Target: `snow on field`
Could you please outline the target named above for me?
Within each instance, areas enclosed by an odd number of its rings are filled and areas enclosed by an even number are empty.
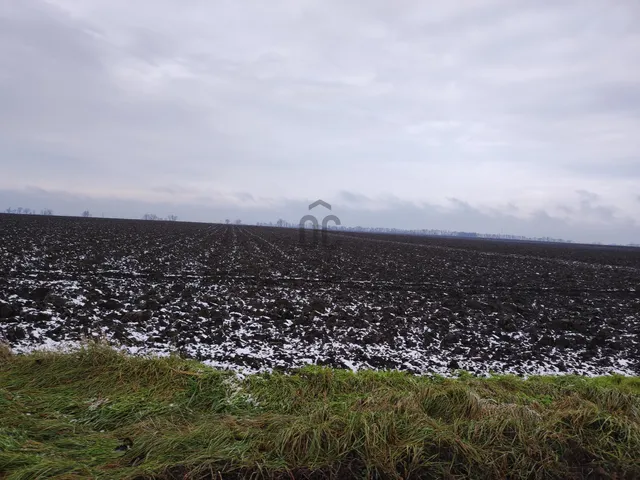
[[[300,244],[297,230],[260,227],[95,219],[52,218],[0,215],[0,336],[21,354],[35,349],[77,348],[84,339],[102,338],[133,354],[169,355],[174,352],[214,366],[246,373],[318,364],[350,369],[398,369],[423,374],[450,374],[461,368],[483,376],[490,372],[522,374],[640,374],[640,296],[635,289],[640,281],[640,251],[586,247],[448,240],[419,237],[332,234],[330,245]]]

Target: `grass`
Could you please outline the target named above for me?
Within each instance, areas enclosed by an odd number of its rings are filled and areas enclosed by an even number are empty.
[[[522,378],[507,376],[476,378],[467,374],[455,379],[414,376],[397,372],[353,372],[308,366],[295,372],[254,375],[243,380],[195,362],[174,357],[157,359],[126,356],[102,345],[89,345],[75,352],[14,355],[5,347],[0,348],[0,479],[60,478],[168,479],[199,478],[443,478],[512,479],[559,478],[640,478],[640,378],[616,376],[589,378],[575,376]]]

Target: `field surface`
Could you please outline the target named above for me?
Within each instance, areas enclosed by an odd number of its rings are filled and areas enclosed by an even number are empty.
[[[73,347],[86,339],[102,338],[133,353],[178,354],[215,366],[248,373],[301,367],[310,364],[352,369],[397,369],[413,373],[451,374],[460,369],[482,375],[492,372],[530,375],[555,373],[640,375],[640,249],[451,239],[392,235],[329,233],[329,245],[314,246],[310,235],[303,244],[296,229],[211,224],[12,215],[0,215],[0,337],[18,354],[40,348]]]

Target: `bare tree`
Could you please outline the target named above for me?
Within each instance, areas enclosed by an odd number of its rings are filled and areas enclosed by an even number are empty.
[[[175,215],[168,215],[167,218],[168,221],[177,221],[178,219],[179,218]]]
[[[16,213],[21,214],[22,214],[23,210],[23,208],[22,207],[18,207],[16,211]]]
[[[45,209],[41,210],[41,215],[46,215],[48,216],[53,215],[53,211],[50,209]]]
[[[5,212],[6,213],[10,214],[14,213],[14,209],[13,211],[10,207],[6,209]]]
[[[226,224],[230,224],[231,223],[230,219],[226,219],[225,222]]]
[[[92,217],[92,215],[89,210],[85,210],[82,214],[82,217]]]
[[[159,218],[157,215],[153,214],[146,213],[142,218],[144,220],[158,220]]]

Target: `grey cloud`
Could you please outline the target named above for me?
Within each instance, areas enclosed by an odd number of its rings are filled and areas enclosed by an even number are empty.
[[[605,228],[586,221],[570,222],[552,215],[543,210],[538,210],[529,218],[521,218],[507,213],[497,212],[485,213],[480,209],[459,199],[450,199],[450,206],[446,208],[426,202],[412,203],[399,199],[387,199],[382,209],[351,203],[340,195],[335,198],[325,198],[332,206],[332,212],[339,217],[344,225],[355,226],[415,229],[435,229],[489,233],[500,233],[538,237],[547,236],[585,242],[627,243],[639,237],[640,225],[606,217],[610,221]],[[220,199],[225,196],[219,192],[208,197],[196,198],[194,202],[160,200],[150,201],[112,197],[101,198],[46,190],[36,187],[20,190],[0,190],[0,205],[14,208],[20,206],[35,209],[51,208],[56,214],[78,215],[87,208],[96,216],[139,218],[146,213],[154,213],[160,216],[175,214],[181,219],[216,223],[228,218],[239,218],[249,224],[260,222],[276,222],[279,217],[295,224],[308,210],[309,200],[263,198],[257,200],[250,205],[245,205],[246,195],[239,191],[228,197],[236,200],[223,204]]]
[[[346,191],[341,191],[339,195],[341,199],[349,203],[355,203],[353,204],[364,203],[371,200],[366,196],[358,193]]]
[[[233,195],[241,202],[249,202],[254,203],[257,201],[256,200],[253,195],[247,192],[240,192]]]
[[[636,181],[640,181],[640,156],[636,157],[612,158],[608,163],[585,163],[578,167],[574,167],[573,171],[578,171],[580,175],[585,177],[592,176],[610,181],[623,178],[632,179]]]
[[[600,196],[592,192],[581,190],[577,191],[577,194],[581,197],[579,213],[581,217],[594,218],[601,220],[609,221],[614,219],[618,210],[618,209],[612,206],[600,205],[594,204],[600,200]]]
[[[457,209],[467,212],[472,212],[476,211],[469,203],[456,198],[448,198],[447,200],[453,204]]]
[[[270,5],[196,1],[177,7],[173,1],[79,0],[27,0],[0,4],[0,106],[0,189],[36,185],[50,191],[127,201],[217,204],[240,204],[268,216],[268,209],[311,198],[334,198],[354,208],[353,223],[394,221],[381,212],[394,210],[394,218],[411,220],[413,212],[443,223],[468,221],[470,231],[478,218],[489,228],[503,228],[500,222],[520,228],[561,229],[568,221],[592,229],[640,222],[640,208],[635,201],[640,170],[640,116],[640,69],[635,61],[640,53],[639,7],[633,2],[535,2],[491,0],[444,4],[418,2],[287,0]],[[599,197],[580,197],[576,190],[588,191]]]
[[[577,190],[576,193],[581,197],[581,201],[589,203],[590,202],[596,201],[600,199],[600,196],[596,193],[584,190]]]
[[[580,213],[585,215],[607,221],[615,218],[617,209],[613,207],[607,206],[592,206],[589,202],[583,201],[581,205]]]
[[[556,207],[558,210],[566,215],[573,215],[576,213],[576,209],[566,205],[557,205]]]
[[[164,185],[162,186],[157,186],[150,188],[151,191],[157,193],[173,195],[178,195],[188,193],[191,191],[186,188],[182,187],[178,185]]]

